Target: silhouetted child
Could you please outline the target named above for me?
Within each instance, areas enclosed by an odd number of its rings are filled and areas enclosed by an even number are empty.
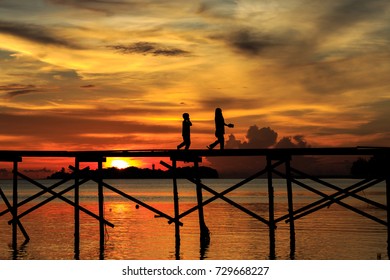
[[[185,146],[185,150],[188,150],[191,144],[190,135],[190,128],[192,125],[190,118],[188,113],[183,113],[182,132],[183,142],[177,146],[177,149],[179,149]]]
[[[230,123],[228,124],[226,124],[222,113],[222,109],[220,108],[216,108],[215,113],[215,126],[216,130],[215,131],[215,135],[217,138],[217,140],[213,143],[206,147],[211,150],[212,149],[217,145],[220,144],[220,148],[221,150],[224,149],[224,142],[225,142],[224,138],[225,130],[225,126],[232,128],[234,127],[234,125]]]

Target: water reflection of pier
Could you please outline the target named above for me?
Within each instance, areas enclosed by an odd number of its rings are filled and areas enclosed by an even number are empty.
[[[289,222],[291,258],[294,259],[295,245],[295,232],[294,221],[335,203],[371,220],[383,225],[387,228],[387,253],[390,257],[390,232],[389,228],[390,220],[390,148],[314,148],[292,149],[250,149],[228,150],[191,150],[187,151],[169,150],[150,150],[134,151],[130,150],[112,151],[0,151],[0,162],[9,162],[13,164],[13,185],[11,202],[0,188],[0,197],[7,209],[0,212],[0,217],[8,213],[13,217],[8,223],[11,225],[13,251],[16,257],[18,246],[18,228],[27,242],[30,238],[23,226],[21,219],[30,213],[55,199],[60,199],[74,208],[74,258],[79,260],[80,252],[80,211],[96,219],[99,223],[100,241],[100,258],[104,260],[105,234],[105,226],[115,226],[104,218],[104,189],[109,190],[153,212],[156,216],[167,219],[168,223],[175,225],[176,249],[176,259],[180,257],[180,228],[183,224],[181,219],[197,210],[199,218],[200,240],[201,253],[205,251],[210,241],[210,236],[203,213],[203,207],[216,200],[220,199],[249,215],[259,222],[265,224],[269,229],[269,259],[276,259],[275,246],[276,248],[275,233],[278,222]],[[105,182],[102,175],[103,163],[108,157],[152,157],[162,159],[160,163],[172,171],[174,211],[173,215],[165,213]],[[295,168],[293,159],[298,156],[380,156],[386,159],[383,164],[386,171],[383,175],[362,179],[348,187],[339,187],[315,176],[308,174]],[[263,158],[265,162],[265,167],[254,174],[221,192],[217,192],[203,183],[197,171],[203,157],[238,157]],[[73,173],[50,186],[46,186],[20,172],[17,165],[26,157],[63,158],[74,158],[74,166],[69,166]],[[268,199],[268,213],[261,215],[248,209],[226,196],[227,194],[264,175],[267,179]],[[197,205],[180,214],[179,196],[176,170],[178,162],[185,162],[193,164],[195,173],[186,179],[193,183],[197,193]],[[273,180],[275,176],[284,178],[286,182],[288,209],[285,214],[279,217],[275,217]],[[96,182],[98,191],[98,213],[94,213],[80,205],[80,186],[89,181]],[[293,193],[293,186],[303,188],[321,197],[316,201],[298,209],[294,208]],[[358,194],[360,192],[385,181],[386,204],[379,203]],[[386,212],[387,219],[383,220],[369,213],[355,207],[345,202],[345,198],[353,198],[364,202]],[[24,200],[18,201],[19,190],[18,185],[19,178],[25,180],[41,190]],[[79,168],[81,163],[97,163],[97,172],[92,175]],[[51,194],[51,196],[23,211],[19,211],[20,207],[44,195]],[[334,192],[329,195],[307,184],[307,179],[328,188]],[[56,188],[73,180],[73,184],[57,193]],[[72,190],[74,194],[74,200],[67,199],[64,195]],[[202,195],[206,191],[213,196],[205,200]],[[306,178],[305,184],[301,179]]]

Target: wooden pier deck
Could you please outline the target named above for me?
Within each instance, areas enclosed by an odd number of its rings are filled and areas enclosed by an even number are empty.
[[[269,227],[269,258],[274,260],[276,247],[275,234],[276,227],[279,222],[288,222],[290,226],[290,244],[291,252],[295,252],[295,230],[294,221],[302,217],[315,212],[334,203],[338,204],[364,217],[379,223],[387,228],[387,251],[390,256],[390,154],[390,148],[384,147],[346,147],[344,148],[304,148],[282,149],[236,149],[214,150],[122,150],[90,151],[14,151],[6,150],[0,151],[0,164],[6,162],[12,163],[13,169],[13,185],[11,202],[7,198],[0,187],[0,201],[4,202],[6,209],[0,212],[0,216],[10,214],[11,235],[13,249],[17,250],[18,238],[17,231],[21,231],[26,241],[30,238],[22,224],[22,218],[33,211],[55,199],[60,199],[74,208],[74,245],[75,259],[79,259],[80,251],[80,210],[95,219],[99,222],[100,242],[100,258],[104,260],[105,232],[104,226],[115,227],[112,223],[106,220],[104,216],[104,189],[107,189],[155,213],[156,216],[166,218],[169,223],[175,225],[176,248],[179,252],[180,244],[180,229],[182,225],[181,219],[194,211],[198,211],[199,219],[200,245],[205,247],[210,240],[209,232],[203,214],[203,207],[215,200],[221,199]],[[173,215],[165,213],[105,182],[102,176],[103,162],[110,157],[117,157],[142,158],[151,157],[161,159],[161,165],[172,171],[172,178],[174,209]],[[187,211],[180,213],[177,179],[175,173],[178,162],[184,161],[193,164],[196,172],[204,157],[239,157],[263,157],[265,162],[264,168],[259,167],[259,171],[221,192],[217,192],[203,183],[197,171],[194,176],[186,178],[196,186],[197,205]],[[385,174],[371,178],[363,178],[357,183],[345,188],[331,184],[313,175],[307,174],[295,168],[293,159],[297,156],[380,156],[387,159],[384,164]],[[71,158],[75,164],[69,167],[74,173],[50,186],[45,186],[19,171],[18,165],[25,158]],[[267,180],[268,200],[268,215],[262,216],[249,210],[226,196],[230,192],[261,176],[266,176]],[[98,213],[93,213],[79,205],[79,187],[88,181],[92,181],[97,184],[99,205]],[[285,179],[288,198],[288,212],[280,217],[275,217],[273,180],[275,176]],[[298,209],[294,208],[293,193],[293,184],[301,187],[320,196],[319,200]],[[386,188],[386,205],[359,195],[360,191],[367,189],[384,181]],[[383,220],[348,204],[342,200],[351,197],[369,204],[386,212],[387,219]],[[42,190],[23,201],[19,201],[19,178],[27,181]],[[96,163],[98,172],[93,175],[85,175],[80,168],[80,163]],[[19,208],[44,194],[51,194],[49,198],[20,213]],[[301,181],[303,177],[334,191],[331,195],[324,193]],[[73,185],[59,192],[54,189],[73,179]],[[74,191],[74,200],[67,199],[63,194]],[[205,191],[213,195],[205,201],[202,194]]]

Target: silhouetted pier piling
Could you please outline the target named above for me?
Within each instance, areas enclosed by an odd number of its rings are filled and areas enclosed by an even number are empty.
[[[107,189],[149,210],[159,217],[167,219],[168,223],[175,225],[176,248],[176,258],[179,260],[181,219],[193,212],[198,211],[199,221],[200,243],[201,247],[207,247],[210,237],[203,212],[203,207],[217,199],[221,199],[265,225],[269,228],[269,259],[276,258],[275,250],[276,246],[275,233],[276,227],[279,222],[288,222],[290,227],[290,238],[291,258],[294,258],[295,244],[295,228],[294,221],[330,205],[336,203],[364,217],[379,223],[387,228],[387,252],[390,257],[390,233],[389,229],[390,219],[390,148],[382,147],[353,147],[349,148],[307,148],[285,149],[243,149],[221,150],[190,150],[186,151],[172,150],[131,150],[87,151],[0,151],[0,162],[12,162],[13,170],[12,204],[6,197],[0,186],[0,201],[4,202],[6,209],[0,212],[0,217],[8,213],[13,217],[9,222],[11,226],[12,249],[17,251],[17,232],[19,227],[26,241],[30,239],[20,220],[25,216],[56,198],[60,199],[74,208],[74,258],[79,260],[80,252],[80,211],[96,219],[99,224],[99,234],[100,258],[104,260],[105,232],[105,226],[115,226],[104,218],[104,190]],[[102,175],[103,163],[108,157],[116,157],[143,158],[150,157],[162,159],[160,164],[172,171],[174,211],[173,216],[163,212],[105,182]],[[379,176],[364,178],[348,187],[342,188],[325,181],[314,175],[307,174],[294,167],[293,158],[299,156],[378,156],[386,158],[383,168],[386,172]],[[219,193],[202,183],[198,170],[203,157],[260,157],[265,159],[265,167],[238,183]],[[18,170],[20,162],[27,158],[72,158],[75,166],[70,166],[73,174],[48,187],[25,175]],[[250,210],[230,199],[225,195],[261,176],[267,177],[268,203],[268,216],[264,217]],[[194,165],[195,175],[185,178],[194,184],[197,197],[197,205],[184,212],[180,213],[180,206],[176,171],[178,162],[186,162]],[[79,205],[80,194],[79,190],[80,186],[89,181],[97,183],[98,195],[98,214],[94,213]],[[286,179],[288,209],[286,214],[275,218],[274,197],[274,188],[273,183],[275,176]],[[293,192],[293,184],[319,195],[321,199],[298,209],[294,209]],[[361,196],[357,193],[385,181],[386,205]],[[345,198],[352,198],[363,201],[379,209],[386,211],[387,219],[383,220],[373,215],[344,202]],[[19,194],[18,179],[24,179],[42,190],[22,201],[18,200]],[[305,178],[333,190],[333,194],[329,195],[301,181],[300,178]],[[50,197],[20,213],[18,211],[20,207],[43,195],[50,193]],[[80,168],[80,163],[92,163],[97,164],[97,173],[92,174],[83,172]],[[73,179],[75,184],[59,192],[54,189]],[[64,197],[64,193],[74,191],[74,201]],[[203,191],[211,193],[213,197],[203,200]],[[166,157],[171,163],[167,163]]]

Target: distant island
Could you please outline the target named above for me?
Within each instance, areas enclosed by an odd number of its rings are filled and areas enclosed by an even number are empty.
[[[360,158],[353,163],[351,169],[351,173],[353,177],[358,178],[366,178],[371,177],[376,178],[389,176],[390,168],[390,159],[384,155],[375,155],[368,159]]]
[[[389,172],[389,159],[380,155],[376,155],[370,158],[360,158],[353,162],[350,170],[350,174],[328,175],[319,175],[316,177],[327,178],[360,178],[375,177],[373,178],[388,176]],[[173,178],[172,170],[151,169],[147,168],[129,167],[124,169],[120,169],[113,167],[102,169],[102,178],[107,179],[169,179]],[[218,171],[210,167],[202,166],[198,166],[198,174],[199,178],[220,178]],[[176,178],[193,178],[196,176],[194,167],[178,167],[176,170]],[[66,172],[65,167],[60,170],[46,177],[49,179],[62,179],[72,177],[74,176],[72,171]],[[81,172],[80,178],[87,176],[97,177],[97,170],[85,170]],[[259,177],[262,178],[266,178],[266,174]]]
[[[169,179],[174,177],[171,170],[150,169],[146,168],[129,167],[124,169],[120,169],[113,167],[102,169],[102,178],[107,179]],[[198,168],[198,176],[201,178],[219,178],[219,175],[216,169],[202,166]],[[176,178],[184,178],[189,177],[193,178],[196,176],[194,167],[177,167],[176,170]],[[74,174],[71,172],[66,172],[64,167],[61,170],[52,174],[47,177],[47,179],[62,179],[68,177],[74,177]],[[79,178],[90,176],[97,176],[98,170],[91,170],[87,169],[82,171]]]

